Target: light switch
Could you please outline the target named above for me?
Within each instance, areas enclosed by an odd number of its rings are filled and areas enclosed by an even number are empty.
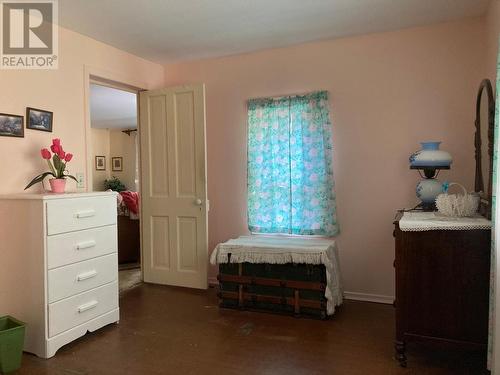
[[[84,174],[80,172],[81,173],[76,173],[77,184],[77,188],[85,188]]]

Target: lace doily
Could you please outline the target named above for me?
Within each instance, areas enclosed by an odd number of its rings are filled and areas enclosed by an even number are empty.
[[[436,212],[405,212],[399,222],[400,231],[419,231],[442,230],[490,230],[492,225],[491,221],[481,216],[457,218],[444,216]]]

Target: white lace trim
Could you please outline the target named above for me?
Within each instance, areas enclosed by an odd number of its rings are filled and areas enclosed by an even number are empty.
[[[321,264],[325,265],[327,281],[325,296],[327,300],[327,315],[334,315],[335,307],[342,304],[343,297],[338,256],[338,250],[335,241],[323,239],[307,239],[276,236],[256,236],[244,236],[219,244],[212,253],[210,259],[210,264],[229,263],[241,263],[245,262],[252,263],[284,264],[289,263]]]
[[[468,227],[461,226],[451,227],[433,226],[427,226],[424,228],[412,228],[400,229],[403,231],[415,231],[413,232],[422,231],[443,230],[486,230],[491,229],[491,226],[482,225],[478,225],[476,226],[466,226]]]

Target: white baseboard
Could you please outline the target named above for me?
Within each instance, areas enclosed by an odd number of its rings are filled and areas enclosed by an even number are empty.
[[[372,294],[359,293],[355,292],[346,292],[348,291],[344,292],[344,298],[350,300],[379,303],[386,304],[393,304],[395,298],[392,296]]]

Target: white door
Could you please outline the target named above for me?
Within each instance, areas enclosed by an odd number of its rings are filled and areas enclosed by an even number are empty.
[[[206,289],[208,260],[206,170],[205,119],[205,102],[204,85],[193,85],[140,92],[140,127],[142,174],[142,195],[143,263],[144,281],[154,283]]]

